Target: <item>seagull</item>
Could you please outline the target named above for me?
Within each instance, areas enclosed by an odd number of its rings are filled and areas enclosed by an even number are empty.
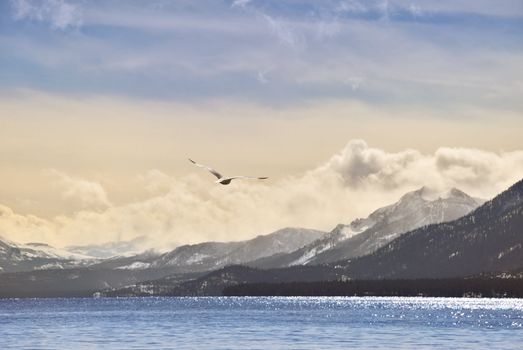
[[[242,176],[238,176],[226,177],[220,174],[219,172],[212,168],[208,166],[197,163],[191,159],[189,158],[188,160],[195,165],[199,167],[207,170],[219,179],[214,182],[221,184],[222,185],[226,185],[230,184],[232,180],[237,179],[257,179],[261,180],[268,179],[268,177],[258,177]]]

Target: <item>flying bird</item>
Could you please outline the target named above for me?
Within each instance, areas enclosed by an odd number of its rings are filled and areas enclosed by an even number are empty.
[[[268,179],[268,177],[260,177],[240,176],[236,176],[226,177],[224,176],[214,169],[208,166],[197,163],[191,159],[189,158],[188,160],[195,165],[199,167],[207,170],[216,177],[219,179],[214,182],[224,185],[227,185],[231,183],[232,180],[237,179],[258,179],[262,180],[264,179]]]

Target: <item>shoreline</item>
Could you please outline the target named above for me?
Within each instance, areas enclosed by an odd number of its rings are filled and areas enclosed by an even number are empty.
[[[367,280],[335,281],[303,282],[265,283],[252,283],[240,284],[224,288],[223,293],[226,296],[319,296],[396,297],[435,297],[464,298],[523,298],[523,279],[515,278],[453,278],[451,279]]]

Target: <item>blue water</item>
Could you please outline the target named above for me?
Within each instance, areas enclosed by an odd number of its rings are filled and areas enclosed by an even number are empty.
[[[510,299],[398,298],[353,297],[283,298],[215,298],[34,299],[0,299],[0,349],[196,349],[393,349],[451,349],[521,349],[523,345],[523,300]]]

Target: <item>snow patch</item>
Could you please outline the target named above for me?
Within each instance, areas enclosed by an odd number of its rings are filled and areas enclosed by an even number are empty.
[[[342,235],[342,240],[348,239],[367,230],[369,227],[368,225],[364,225],[356,229],[355,230],[352,226],[354,225],[347,225],[342,228],[340,232]]]
[[[516,249],[521,249],[522,245],[523,244],[519,243],[499,253],[497,259],[500,259],[506,255],[510,253]]]
[[[198,263],[209,257],[207,254],[195,253],[188,259],[186,261],[187,264],[193,264]]]
[[[146,269],[150,267],[150,263],[148,263],[137,261],[138,262],[133,262],[133,263],[128,265],[117,267],[117,269],[128,270],[135,270]]]
[[[59,264],[61,263],[54,262],[56,263],[51,263],[45,264],[35,268],[35,270],[41,270],[58,269],[64,269],[63,265]]]

